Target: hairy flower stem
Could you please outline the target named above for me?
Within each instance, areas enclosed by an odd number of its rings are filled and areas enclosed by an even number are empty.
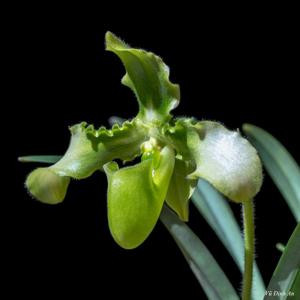
[[[244,234],[244,245],[245,253],[243,283],[242,300],[251,300],[251,294],[253,274],[254,249],[255,248],[254,243],[254,226],[253,207],[253,203],[252,199],[251,199],[243,203],[243,212]]]

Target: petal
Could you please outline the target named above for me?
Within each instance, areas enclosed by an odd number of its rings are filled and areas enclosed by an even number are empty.
[[[72,135],[70,145],[67,151],[60,161],[50,167],[54,171],[59,175],[64,176],[68,176],[77,179],[85,178],[89,176],[97,170],[101,169],[104,164],[116,158],[123,160],[131,160],[140,154],[140,145],[146,138],[146,131],[133,120],[132,122],[125,121],[120,128],[116,123],[111,130],[102,127],[96,131],[92,126],[87,126],[86,123],[78,124],[70,128]]]
[[[55,187],[54,182],[69,182],[70,178],[80,179],[88,177],[94,172],[102,168],[105,163],[117,158],[124,160],[131,160],[135,157],[140,154],[140,146],[146,138],[146,133],[142,127],[137,125],[135,120],[128,122],[124,122],[121,127],[115,124],[112,129],[108,130],[102,127],[98,130],[94,130],[93,126],[87,126],[85,122],[71,127],[71,141],[68,149],[63,157],[56,163],[48,168],[38,169],[32,172],[28,177],[26,184],[30,193],[38,200],[48,203],[54,203],[61,202],[65,195],[68,184],[63,185],[65,189],[64,193],[60,193],[58,199],[54,195],[57,191],[53,191],[53,198],[49,199],[51,192],[50,190]],[[45,197],[45,190],[49,195]]]
[[[116,242],[122,247],[126,249],[131,249],[140,245],[152,231],[159,217],[167,191],[174,166],[174,151],[166,146],[160,153],[159,161],[155,161],[155,157],[143,161],[133,166],[123,168],[119,170],[116,163],[112,162],[105,165],[104,168],[108,178],[108,213],[109,227],[112,235]]]
[[[197,123],[197,130],[190,128],[188,131],[188,146],[197,164],[196,170],[189,177],[194,178],[200,177],[206,179],[216,188],[230,199],[236,202],[243,202],[253,198],[260,189],[262,184],[262,167],[261,162],[254,147],[245,139],[241,136],[239,132],[230,131],[220,124],[215,122],[207,121]]]
[[[48,168],[38,168],[30,173],[26,180],[25,184],[31,194],[42,202],[49,204],[56,204],[62,202],[66,194],[67,188],[70,181],[69,177],[60,176]]]

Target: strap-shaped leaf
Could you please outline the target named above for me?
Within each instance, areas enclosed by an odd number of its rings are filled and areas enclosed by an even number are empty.
[[[268,286],[267,291],[272,292],[276,291],[280,292],[277,299],[283,300],[284,299],[289,299],[289,292],[296,278],[299,282],[299,278],[298,278],[300,270],[300,257],[299,253],[300,245],[300,222],[296,227],[289,240],[275,270]],[[267,294],[264,299],[270,299]],[[299,294],[294,296],[299,297]]]
[[[299,166],[290,154],[281,143],[270,134],[264,130],[251,124],[243,124],[243,130],[258,151],[260,156],[267,171],[280,191],[287,203],[297,222],[300,222],[300,170]]]
[[[64,198],[69,181],[69,177],[77,179],[85,178],[89,176],[97,170],[101,169],[104,164],[114,159],[131,160],[136,156],[140,154],[140,146],[147,136],[142,126],[137,126],[134,120],[131,122],[125,122],[121,127],[117,124],[110,130],[103,128],[96,130],[91,126],[87,126],[86,123],[78,124],[70,128],[72,135],[69,147],[64,156],[56,163],[48,168],[40,168],[30,173],[26,181],[26,185],[30,193],[39,200],[50,204],[61,202]],[[49,189],[56,189],[61,192],[51,193]]]
[[[300,270],[298,270],[296,277],[290,290],[292,294],[293,292],[295,296],[299,296],[300,294]]]
[[[180,96],[180,90],[178,85],[172,84],[169,80],[169,68],[164,63],[161,58],[150,52],[146,52],[145,50],[132,48],[126,44],[110,32],[106,32],[106,49],[115,53],[120,58],[124,65],[127,72],[123,78],[122,83],[132,89],[138,99],[139,107],[139,112],[138,117],[149,122],[160,122],[170,118],[170,111],[178,105]]]
[[[200,178],[196,189],[192,197],[192,201],[198,210],[216,234],[236,263],[242,273],[244,270],[244,248],[241,230],[235,218],[227,200],[207,182],[201,179]],[[265,287],[259,269],[255,263],[254,268],[253,286],[252,291],[253,299],[262,299],[265,291]]]
[[[112,235],[117,243],[122,247],[126,249],[131,249],[140,245],[147,237],[153,229],[159,217],[166,195],[174,166],[174,152],[170,147],[164,147],[159,156],[154,156],[133,166],[123,168],[119,170],[118,165],[114,162],[107,163],[104,167],[108,180],[108,213],[109,227]]]
[[[197,165],[196,170],[189,176],[192,178],[200,177],[205,179],[209,182],[218,190],[230,199],[236,202],[243,202],[253,198],[260,189],[262,182],[262,168],[260,160],[254,147],[237,132],[230,131],[220,124],[215,122],[207,121],[197,123],[197,129],[188,128],[188,132],[187,143]]]
[[[173,237],[186,259],[190,267],[201,285],[209,300],[238,300],[239,298],[236,293],[230,282],[216,261],[213,256],[202,242],[186,224],[179,220],[177,216],[168,209],[169,208],[164,207],[160,219]]]
[[[31,156],[26,156],[18,157],[18,160],[21,162],[30,162],[47,163],[55,163],[63,157],[60,155],[29,155]]]

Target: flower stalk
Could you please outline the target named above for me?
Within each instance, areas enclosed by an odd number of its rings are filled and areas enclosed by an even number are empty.
[[[255,237],[254,226],[254,217],[253,210],[254,212],[253,202],[251,198],[250,200],[243,202],[243,212],[244,234],[244,251],[245,249],[244,266],[243,284],[242,295],[242,300],[251,300],[251,295],[253,276],[253,266],[254,260],[255,244],[255,240],[254,235]]]

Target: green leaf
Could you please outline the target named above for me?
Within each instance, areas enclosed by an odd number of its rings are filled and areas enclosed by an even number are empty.
[[[196,179],[195,181],[187,178],[188,174],[190,174],[192,170],[191,165],[187,162],[180,159],[176,158],[175,163],[173,174],[170,183],[168,191],[166,198],[166,202],[170,208],[176,212],[180,219],[184,221],[188,221],[189,215],[189,200],[192,194],[197,183]]]
[[[192,197],[192,201],[201,214],[216,234],[236,263],[242,273],[244,269],[244,247],[241,230],[228,203],[228,201],[207,182],[200,179],[197,187]],[[252,293],[255,299],[262,299],[265,291],[265,286],[258,268],[255,263],[254,270],[254,279]]]
[[[180,96],[179,86],[171,83],[169,80],[169,69],[163,62],[161,58],[150,52],[146,52],[145,50],[132,48],[130,47],[110,32],[107,32],[105,37],[106,41],[106,50],[114,52],[121,60],[125,67],[127,73],[125,75],[122,79],[122,83],[132,89],[138,99],[139,107],[139,112],[138,117],[143,120],[149,122],[161,122],[170,119],[170,111],[178,105]]]
[[[123,168],[119,170],[117,164],[113,162],[106,164],[104,168],[108,178],[108,213],[109,227],[112,235],[116,242],[122,247],[126,249],[131,249],[140,245],[152,231],[159,217],[165,198],[174,166],[174,153],[171,148],[165,147],[160,153],[158,157],[154,156],[139,163],[133,166]]]
[[[267,289],[267,291],[279,291],[283,293],[276,299],[289,299],[288,292],[290,291],[295,280],[299,281],[300,261],[299,248],[300,250],[300,222],[296,227],[289,240],[282,255],[276,268],[273,274]],[[266,295],[264,299],[269,299]],[[295,296],[299,297],[299,294]]]
[[[260,160],[254,147],[237,132],[230,131],[220,124],[215,122],[208,121],[198,122],[196,129],[188,128],[188,135],[187,140],[188,146],[196,162],[197,166],[196,170],[190,175],[190,178],[204,178],[214,186],[218,190],[230,199],[239,203],[252,199],[261,188],[262,180],[262,169]]]
[[[53,184],[54,175],[65,179],[69,177],[77,179],[86,178],[96,171],[101,169],[105,163],[114,159],[131,160],[135,157],[140,154],[140,145],[146,138],[146,131],[142,127],[137,125],[135,119],[131,122],[124,122],[121,127],[116,124],[109,130],[102,127],[96,131],[92,126],[88,126],[84,123],[78,124],[70,128],[72,135],[69,147],[64,156],[57,162],[48,168],[49,172],[52,176],[45,176],[46,170],[33,173],[29,175],[30,185],[26,182],[29,192],[40,201],[45,202],[43,194],[35,191],[44,190],[50,189],[51,184]],[[55,203],[58,199],[54,198],[53,201],[49,199],[46,201]],[[62,197],[65,193],[59,195]],[[39,180],[38,176],[42,176]],[[61,202],[63,199],[59,199]]]
[[[201,285],[209,300],[238,300],[239,298],[231,284],[226,276],[210,252],[201,241],[186,224],[179,220],[175,214],[171,212],[168,208],[164,207],[161,214],[160,219],[173,237],[176,242],[183,253],[190,267]]]
[[[300,293],[300,271],[298,271],[296,277],[292,286],[290,290],[294,295],[299,297]],[[294,298],[289,297],[292,299]]]
[[[251,124],[243,124],[243,130],[249,139],[257,149],[265,167],[268,173],[271,177],[285,199],[297,222],[300,222],[300,168],[293,158],[281,143],[270,134],[264,130]]]
[[[25,183],[26,186],[32,195],[37,199],[44,203],[51,204],[56,204],[62,202],[65,197],[70,180],[70,177],[60,176],[48,168],[38,168],[29,174]]]
[[[47,163],[55,163],[60,159],[63,157],[60,155],[34,155],[32,156],[26,156],[18,157],[18,161],[23,162],[30,162]]]

